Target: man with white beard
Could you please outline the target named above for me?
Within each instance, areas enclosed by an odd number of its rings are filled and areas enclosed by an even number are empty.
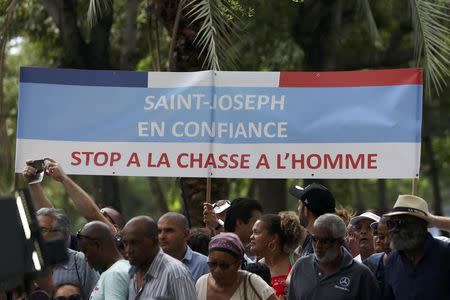
[[[380,292],[375,277],[367,267],[354,261],[350,253],[343,247],[346,230],[345,224],[341,218],[333,214],[324,214],[316,219],[314,223],[312,238],[313,241],[314,253],[299,259],[297,263],[293,266],[288,296],[288,300],[315,300],[323,299],[350,300],[354,299],[369,300],[376,300],[380,299]]]
[[[385,278],[384,299],[390,300],[417,299],[425,300],[438,299],[450,299],[450,244],[434,238],[426,231],[431,219],[426,201],[419,197],[412,195],[400,195],[397,200],[392,211],[384,216],[388,217],[387,224],[391,241],[391,247],[394,251],[388,257],[385,268]]]

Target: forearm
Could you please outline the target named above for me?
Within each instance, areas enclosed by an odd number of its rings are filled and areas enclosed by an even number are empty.
[[[69,177],[65,176],[63,181],[61,182],[67,191],[70,197],[73,201],[75,207],[78,212],[88,221],[100,221],[108,225],[114,233],[116,231],[115,227],[109,221],[106,217],[102,215],[99,208],[91,197],[77,184]]]
[[[33,205],[35,210],[36,211],[42,208],[51,208],[55,207],[53,205],[45,195],[43,191],[42,186],[38,183],[34,184],[28,185],[32,200]]]
[[[450,232],[450,217],[449,217],[430,215],[429,221],[430,219],[430,225],[444,231]]]

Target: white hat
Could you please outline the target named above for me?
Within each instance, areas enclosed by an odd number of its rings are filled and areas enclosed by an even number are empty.
[[[384,216],[388,217],[405,214],[411,215],[422,219],[429,222],[429,212],[427,202],[423,199],[417,196],[413,195],[399,195],[397,200],[391,212],[384,215]]]
[[[364,213],[358,216],[352,218],[350,222],[353,225],[362,220],[370,220],[374,222],[378,222],[380,221],[380,217],[377,215],[371,212],[364,212]]]
[[[231,202],[228,200],[219,200],[212,205],[212,206],[215,213],[218,214],[223,212],[228,209],[231,205]]]

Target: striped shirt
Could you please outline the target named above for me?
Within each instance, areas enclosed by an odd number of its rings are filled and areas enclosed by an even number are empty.
[[[68,252],[68,261],[64,264],[56,266],[53,270],[52,278],[54,286],[56,287],[60,285],[69,283],[75,285],[80,286],[82,292],[85,299],[88,299],[99,278],[99,274],[88,265],[82,252],[78,252],[67,248]]]
[[[131,267],[130,272],[129,300],[146,299],[159,299],[182,300],[196,300],[197,296],[192,277],[187,268],[179,261],[166,254],[160,249],[144,276],[141,288],[137,290],[136,266]]]

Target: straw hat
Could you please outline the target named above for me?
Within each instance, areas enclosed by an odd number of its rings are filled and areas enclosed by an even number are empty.
[[[425,200],[417,196],[411,195],[399,195],[397,200],[393,208],[390,213],[385,214],[384,216],[389,217],[397,215],[402,215],[406,214],[414,216],[423,219],[429,223],[429,213],[428,206]]]

